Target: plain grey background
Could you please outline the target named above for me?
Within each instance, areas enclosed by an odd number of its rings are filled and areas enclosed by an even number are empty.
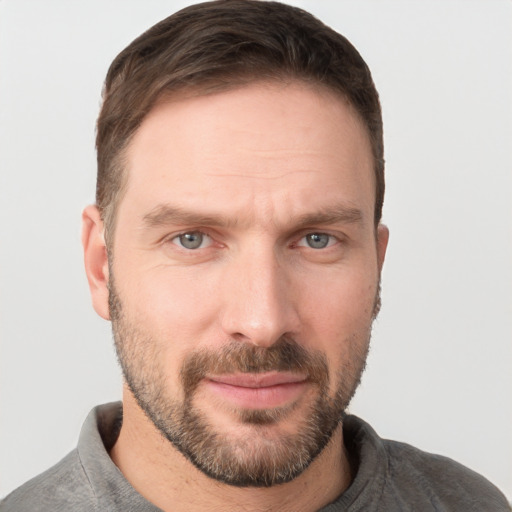
[[[485,475],[512,498],[512,196],[512,2],[505,0],[400,0],[312,1],[291,2],[312,12],[348,37],[368,61],[381,96],[384,114],[388,188],[383,219],[392,232],[383,278],[383,308],[375,327],[368,369],[350,410],[368,420],[382,436],[409,442],[423,449],[447,455]],[[121,398],[121,382],[111,342],[110,326],[93,313],[84,276],[79,235],[81,208],[94,200],[95,167],[94,130],[103,79],[113,57],[143,30],[190,2],[146,0],[72,1],[0,0],[0,433],[0,497],[61,458],[75,445],[82,421],[94,404]]]

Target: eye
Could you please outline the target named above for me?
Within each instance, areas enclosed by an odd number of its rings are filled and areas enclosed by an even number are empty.
[[[201,232],[197,231],[192,231],[190,232],[183,233],[177,236],[172,239],[172,243],[173,243],[185,249],[192,250],[208,247],[211,243],[211,238],[207,235]]]
[[[309,233],[302,238],[297,245],[305,247],[305,246],[309,247],[313,249],[323,249],[336,243],[336,239],[334,236],[324,233]]]

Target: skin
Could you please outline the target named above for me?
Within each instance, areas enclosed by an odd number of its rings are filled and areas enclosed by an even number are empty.
[[[227,92],[198,97],[175,97],[152,108],[127,149],[128,181],[125,193],[119,205],[110,264],[126,318],[154,340],[160,370],[164,373],[168,396],[178,401],[184,397],[178,371],[187,355],[200,349],[219,350],[230,340],[269,348],[283,336],[289,336],[306,349],[325,354],[329,376],[329,395],[333,397],[339,380],[339,368],[352,364],[358,355],[367,352],[380,274],[388,239],[387,227],[373,225],[375,190],[370,143],[363,123],[346,100],[325,90],[294,82],[288,84],[258,83]],[[163,510],[314,511],[334,500],[351,482],[351,470],[344,450],[341,424],[328,445],[302,474],[290,482],[268,488],[232,487],[205,476],[168,442],[148,419],[125,384],[123,427],[110,456],[137,491]],[[109,268],[103,226],[96,206],[89,206],[83,213],[83,239],[86,269],[95,311],[109,320],[108,293]],[[262,440],[253,425],[242,425],[233,408],[250,407],[250,400],[233,402],[233,397],[202,381],[193,402],[214,427],[232,437],[234,443],[248,432],[257,444]],[[265,437],[277,439],[284,433],[294,433],[318,390],[306,383],[287,396],[278,395],[277,405],[294,405],[291,412],[265,430]],[[198,231],[207,235],[202,246],[194,251],[180,246],[179,234]],[[312,233],[328,234],[328,246],[320,249],[309,247],[307,235]],[[197,219],[169,214],[170,208],[196,215]],[[263,399],[256,407],[274,407],[277,403]]]

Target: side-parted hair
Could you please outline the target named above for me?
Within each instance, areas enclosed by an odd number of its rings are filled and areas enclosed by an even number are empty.
[[[158,23],[138,37],[114,59],[108,71],[104,87],[102,108],[98,119],[96,144],[98,161],[96,199],[104,223],[107,241],[113,234],[117,207],[127,180],[124,158],[126,148],[147,114],[161,98],[178,92],[202,95],[233,89],[253,82],[284,81],[297,80],[324,87],[342,96],[355,108],[367,129],[373,154],[376,189],[374,217],[376,226],[381,220],[384,193],[384,170],[382,118],[379,98],[368,67],[358,52],[348,40],[304,10],[277,2],[257,0],[218,0],[193,5],[183,9]]]

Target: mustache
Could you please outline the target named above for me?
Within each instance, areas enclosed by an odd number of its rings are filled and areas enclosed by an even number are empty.
[[[328,382],[328,368],[325,355],[321,352],[307,350],[290,337],[281,337],[276,343],[269,347],[261,347],[233,340],[217,351],[202,350],[189,354],[183,363],[180,374],[185,394],[189,395],[194,392],[200,381],[208,375],[212,375],[236,373],[261,373],[273,371],[294,372],[305,374],[309,381],[325,388]]]

